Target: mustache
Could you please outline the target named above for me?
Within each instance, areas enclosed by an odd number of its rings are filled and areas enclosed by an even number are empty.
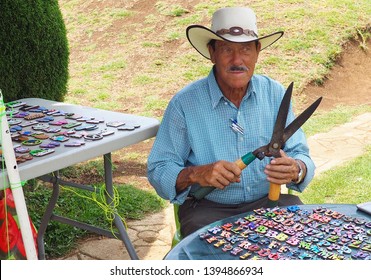
[[[228,69],[228,71],[232,72],[237,71],[243,71],[247,72],[249,69],[248,67],[244,66],[230,66]]]

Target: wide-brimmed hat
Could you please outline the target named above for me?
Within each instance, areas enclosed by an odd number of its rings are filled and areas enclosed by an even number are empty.
[[[188,39],[191,44],[200,54],[209,59],[210,59],[210,56],[207,45],[211,39],[219,40],[223,40],[231,42],[242,42],[259,41],[261,44],[261,50],[269,46],[282,37],[284,31],[279,31],[259,38],[255,13],[250,8],[244,7],[229,7],[217,10],[213,15],[211,29],[205,27],[200,25],[192,25],[187,28],[186,33]]]

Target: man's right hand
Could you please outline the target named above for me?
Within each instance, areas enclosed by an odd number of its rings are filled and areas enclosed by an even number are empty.
[[[193,166],[185,168],[178,175],[176,188],[178,193],[182,192],[185,189],[189,186],[193,184],[198,184],[203,187],[210,186],[217,187],[215,188],[223,189],[231,183],[240,182],[241,169],[237,165],[236,163],[222,160],[210,164],[198,166]]]

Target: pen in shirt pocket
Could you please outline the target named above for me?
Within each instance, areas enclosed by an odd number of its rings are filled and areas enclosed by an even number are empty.
[[[231,123],[232,122],[230,126],[231,127],[233,131],[237,132],[243,135],[244,133],[244,129],[236,122],[238,121],[232,118],[230,118]]]

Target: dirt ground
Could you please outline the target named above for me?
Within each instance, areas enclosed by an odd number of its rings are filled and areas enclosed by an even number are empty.
[[[367,46],[368,46],[366,51],[361,49],[358,42],[351,42],[344,47],[344,52],[328,76],[323,86],[308,85],[304,91],[304,95],[308,97],[308,103],[312,102],[319,97],[323,95],[323,99],[319,108],[319,110],[327,111],[339,105],[348,105],[371,104],[371,54],[371,41],[369,41]]]
[[[371,91],[371,41],[369,41],[367,50],[365,51],[360,48],[359,43],[354,41],[349,43],[345,48],[344,52],[341,56],[322,86],[311,84],[306,87],[303,93],[307,98],[307,102],[303,106],[305,107],[321,96],[323,97],[321,104],[317,111],[328,111],[339,105],[348,105],[371,104],[371,99],[370,95]],[[114,154],[113,158],[116,169],[114,173],[115,183],[129,183],[134,184],[138,187],[146,189],[151,188],[146,178],[146,165],[133,161],[125,161],[115,160],[119,156]],[[153,143],[153,138],[151,141],[134,145],[120,152],[137,151],[141,151],[148,154]]]

